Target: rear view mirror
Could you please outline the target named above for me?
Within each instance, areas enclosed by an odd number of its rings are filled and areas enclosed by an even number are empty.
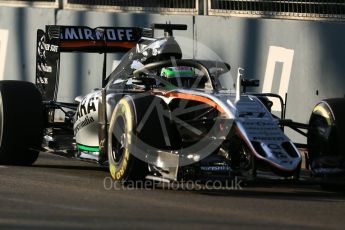
[[[241,86],[246,87],[258,87],[260,84],[260,80],[256,79],[241,79]]]
[[[256,79],[241,79],[241,85],[243,88],[243,93],[246,93],[246,88],[249,87],[258,87],[260,84],[260,80]]]

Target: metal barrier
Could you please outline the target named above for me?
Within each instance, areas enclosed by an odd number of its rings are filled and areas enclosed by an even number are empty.
[[[80,10],[89,9],[106,11],[121,12],[148,12],[170,14],[182,14],[197,15],[199,12],[199,7],[198,0],[64,0],[63,7],[69,9],[78,9]]]
[[[0,0],[0,6],[20,7],[35,7],[54,8],[58,8],[60,3],[61,3],[61,0],[33,0],[29,1],[17,0]]]
[[[238,16],[267,17],[290,18],[321,19],[345,19],[345,4],[344,0],[208,0],[208,15],[215,15]]]
[[[289,18],[318,20],[316,19],[336,19],[345,20],[345,0],[33,0],[29,1],[15,0],[0,0],[0,6],[22,6],[45,7],[65,9],[84,10],[95,10],[115,12],[129,12],[175,14],[181,14],[196,15],[200,14],[207,15],[236,16],[255,17]]]

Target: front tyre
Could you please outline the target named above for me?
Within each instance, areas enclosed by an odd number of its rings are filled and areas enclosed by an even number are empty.
[[[33,164],[36,160],[40,149],[43,137],[43,130],[44,126],[42,98],[40,93],[34,84],[22,81],[0,81],[0,164],[29,165]]]
[[[345,98],[335,98],[333,99],[327,99],[316,105],[311,115],[309,123],[310,127],[308,134],[308,157],[311,170],[317,175],[322,176],[340,173],[345,171],[345,156],[343,151],[345,139]]]
[[[131,147],[134,141],[135,135],[133,135],[133,131],[135,131],[136,125],[136,117],[135,110],[132,103],[130,102],[129,97],[125,97],[119,101],[114,110],[111,118],[108,133],[108,154],[109,168],[112,178],[118,181],[136,181],[145,179],[147,172],[147,164],[137,158],[131,153],[134,150]]]

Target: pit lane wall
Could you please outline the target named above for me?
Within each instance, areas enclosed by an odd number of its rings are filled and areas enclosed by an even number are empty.
[[[236,69],[240,67],[245,68],[247,78],[256,78],[261,80],[260,87],[255,91],[280,93],[283,97],[288,92],[287,117],[300,122],[308,122],[310,113],[314,105],[322,99],[332,97],[344,97],[345,91],[345,56],[345,44],[342,40],[345,36],[345,24],[340,21],[335,22],[327,21],[308,21],[273,19],[245,18],[216,16],[171,15],[149,14],[117,13],[104,12],[63,10],[57,9],[8,7],[0,6],[0,79],[15,79],[33,81],[35,74],[35,52],[36,28],[43,28],[47,24],[76,25],[85,25],[90,27],[119,25],[124,26],[140,26],[147,27],[154,23],[163,23],[167,21],[173,23],[183,23],[188,25],[188,31],[175,33],[182,44],[182,50],[189,52],[185,57],[208,58],[217,56],[232,65],[232,74],[236,76]],[[103,54],[86,54],[68,53],[61,56],[61,75],[59,89],[59,100],[66,101],[72,101],[75,96],[84,94],[91,90],[100,86],[102,70]],[[122,54],[108,55],[108,72],[116,65]]]

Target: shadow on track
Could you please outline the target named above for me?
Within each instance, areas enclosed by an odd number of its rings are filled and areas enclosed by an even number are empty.
[[[107,172],[109,171],[108,167],[94,166],[86,166],[68,165],[54,165],[42,164],[38,164],[36,165],[32,165],[32,167],[37,168],[43,168],[58,169],[75,170],[98,171],[102,171]]]
[[[320,185],[311,182],[307,183],[295,183],[268,181],[261,183],[259,181],[254,183],[243,184],[243,187],[240,189],[222,189],[224,188],[216,189],[203,189],[192,191],[199,194],[211,196],[226,196],[261,199],[291,200],[309,201],[328,202],[345,202],[345,188],[342,186],[332,190],[328,189],[323,189]]]

